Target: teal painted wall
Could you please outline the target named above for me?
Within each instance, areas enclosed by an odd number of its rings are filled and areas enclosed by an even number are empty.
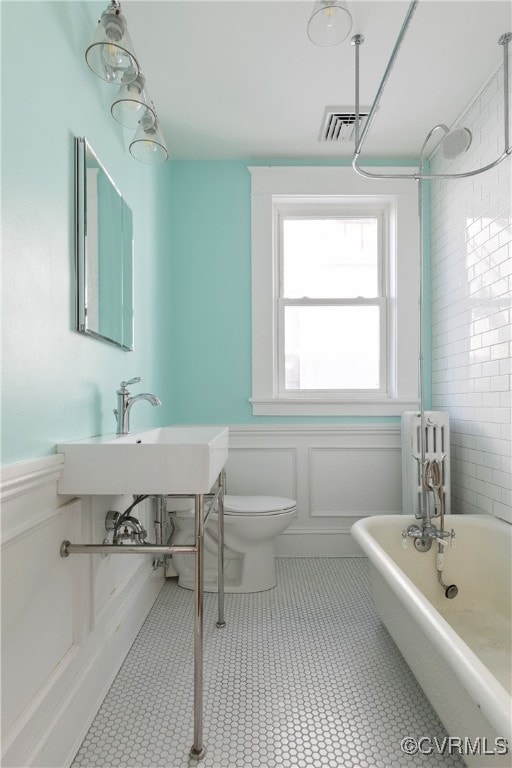
[[[175,374],[175,416],[179,423],[233,423],[250,421],[252,416],[248,399],[251,389],[251,294],[250,231],[250,177],[243,162],[198,162],[174,162],[172,170],[172,192],[171,196],[173,268],[172,294],[172,367]]]
[[[180,161],[173,163],[171,199],[173,272],[172,290],[172,354],[170,359],[174,377],[174,396],[175,418],[178,423],[316,423],[397,422],[399,417],[253,417],[250,400],[252,385],[251,358],[251,214],[249,165],[318,164],[313,161],[272,161]],[[412,164],[402,159],[374,164],[401,165]]]
[[[157,392],[165,406],[159,409],[142,402],[133,410],[132,424],[135,429],[173,421],[171,370],[160,351],[170,352],[169,302],[165,300],[170,281],[170,227],[163,199],[169,192],[169,165],[153,168],[134,161],[127,152],[127,136],[111,117],[109,106],[116,89],[95,77],[86,66],[83,53],[105,4],[92,2],[1,2],[2,20],[2,436],[2,465],[53,453],[55,442],[115,431],[115,392],[120,381],[140,374],[144,379],[137,389]],[[74,135],[86,136],[134,211],[135,269],[135,352],[128,353],[77,333],[74,329],[73,162]]]
[[[87,68],[82,54],[104,7],[104,2],[25,2],[2,1],[2,357],[1,463],[7,464],[52,453],[57,442],[114,431],[115,391],[120,380],[142,375],[141,389],[157,392],[165,406],[159,409],[142,402],[132,413],[133,429],[172,423],[246,423],[261,422],[314,423],[397,421],[393,418],[291,418],[253,417],[251,406],[251,310],[250,179],[247,164],[318,164],[313,160],[175,161],[153,169],[131,159],[126,148],[130,137],[110,116],[110,101],[116,89],[100,81]],[[73,140],[76,135],[86,136],[134,211],[135,267],[135,352],[127,353],[77,333],[74,329]],[[401,157],[386,164],[408,164]]]

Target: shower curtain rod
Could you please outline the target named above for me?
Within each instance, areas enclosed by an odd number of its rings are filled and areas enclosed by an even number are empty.
[[[460,173],[434,174],[425,174],[420,167],[417,173],[409,174],[377,174],[362,169],[358,164],[363,145],[372,124],[383,93],[404,38],[419,1],[413,0],[410,4],[387,66],[381,81],[361,135],[359,135],[360,113],[359,88],[359,50],[364,40],[364,36],[360,34],[353,35],[351,43],[355,48],[355,106],[356,120],[355,149],[352,161],[352,167],[361,176],[374,179],[385,178],[395,178],[421,180],[425,180],[449,178],[465,178],[482,173],[495,167],[507,157],[512,154],[512,148],[509,144],[509,101],[508,46],[512,38],[512,33],[505,33],[499,38],[498,43],[503,46],[504,92],[504,151],[496,160],[478,169]]]

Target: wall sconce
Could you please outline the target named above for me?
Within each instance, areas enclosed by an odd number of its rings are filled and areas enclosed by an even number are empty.
[[[317,0],[315,4],[307,26],[307,32],[310,39],[314,44],[321,46],[328,46],[335,45],[343,41],[349,35],[352,28],[352,17],[349,11],[345,0]]]
[[[125,127],[136,130],[143,115],[147,118],[152,115],[153,123],[156,119],[156,114],[153,107],[146,88],[144,76],[139,72],[136,78],[132,79],[132,71],[128,70],[123,79],[117,95],[111,106],[111,113],[115,120]]]
[[[100,18],[95,34],[85,53],[86,62],[90,68],[101,80],[121,86],[111,106],[111,114],[116,121],[125,127],[137,131],[129,147],[130,154],[141,162],[153,165],[165,162],[169,156],[167,146],[158,122],[155,107],[148,94],[145,78],[143,76],[128,33],[126,19],[122,13],[119,0],[112,0]]]
[[[168,157],[168,151],[157,118],[153,120],[153,114],[148,114],[140,120],[138,129],[130,145],[129,150],[132,156],[141,162],[153,165],[160,164],[166,161]]]
[[[118,0],[112,0],[107,9],[103,12],[92,40],[85,53],[86,62],[94,73],[102,79],[110,83],[120,83],[127,72],[131,73],[133,80],[138,76],[139,67],[127,29],[126,20],[121,12]]]

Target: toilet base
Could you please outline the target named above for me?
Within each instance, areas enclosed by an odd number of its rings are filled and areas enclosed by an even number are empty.
[[[241,556],[237,556],[225,549],[224,566],[224,593],[252,593],[269,590],[275,587],[277,583],[273,542],[268,542]],[[187,557],[191,560],[189,567],[183,567],[181,560],[179,569],[171,568],[170,576],[174,576],[176,571],[178,570],[178,585],[186,589],[193,590],[195,586],[194,558],[189,556],[181,556],[182,558]],[[205,552],[204,591],[208,593],[218,593],[217,565],[211,562],[211,553]]]
[[[277,582],[274,554],[274,541],[291,523],[297,511],[295,500],[282,497],[238,496],[226,495],[225,499],[224,538],[224,592],[229,593],[251,593],[267,591],[276,586]],[[213,511],[204,527],[204,592],[218,593],[218,515]],[[194,509],[175,509],[173,542],[176,546],[193,544],[195,540]],[[187,589],[195,589],[195,557],[177,552],[173,556],[169,576],[178,575],[178,585]]]

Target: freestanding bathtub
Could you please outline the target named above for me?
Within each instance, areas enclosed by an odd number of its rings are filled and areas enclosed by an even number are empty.
[[[450,515],[445,517],[445,528],[455,530],[454,546],[446,545],[443,581],[447,584],[457,584],[459,591],[455,599],[447,599],[438,581],[436,568],[437,542],[428,553],[417,552],[412,539],[408,539],[405,549],[401,531],[416,519],[405,515],[383,515],[362,519],[353,525],[352,534],[370,561],[373,597],[379,615],[451,737],[452,753],[459,753],[468,766],[483,768],[512,768],[511,645],[512,525],[488,515]],[[461,749],[457,749],[457,736],[462,740]],[[437,734],[420,734],[430,738]],[[418,734],[403,734],[418,738]]]

